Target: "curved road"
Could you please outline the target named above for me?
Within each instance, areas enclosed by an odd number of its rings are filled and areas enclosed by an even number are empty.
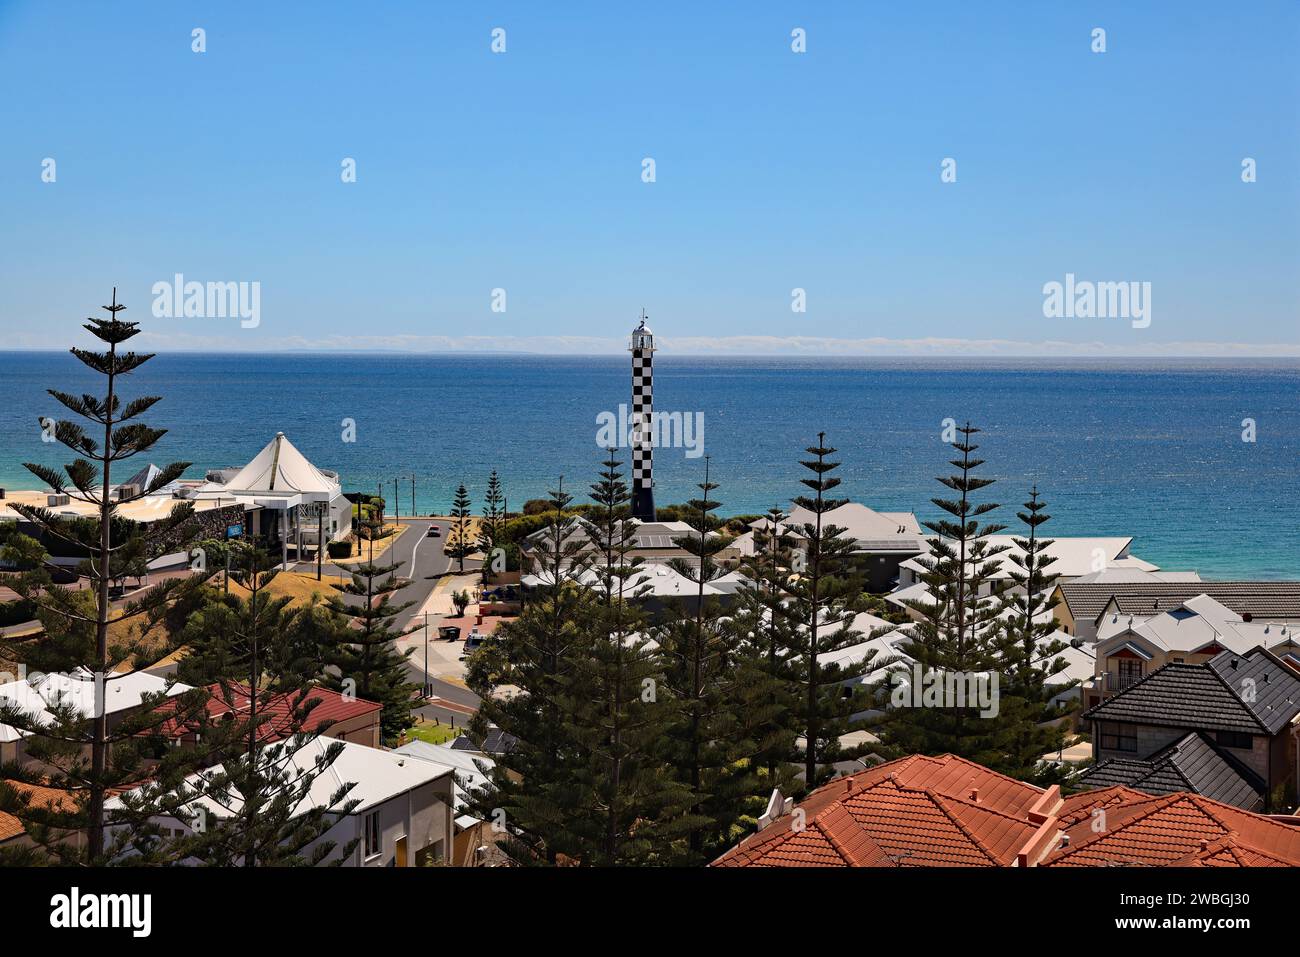
[[[451,570],[453,559],[443,551],[451,523],[445,520],[403,518],[398,521],[406,529],[377,562],[397,565],[395,575],[409,582],[394,593],[393,602],[401,604],[412,603],[395,618],[395,627],[404,632],[411,628],[437,584],[437,577]],[[426,675],[418,653],[405,659],[411,680],[419,686],[427,681],[432,687],[432,696],[450,704],[451,708],[442,710],[436,703],[426,706],[436,712],[444,710],[455,713],[463,720],[468,713],[477,710],[480,699],[469,689]],[[323,570],[324,576],[334,578],[351,575],[347,568],[327,563]],[[303,562],[295,566],[294,570],[309,574],[315,574],[315,563]],[[435,524],[441,527],[441,536],[432,538],[427,535],[428,528]],[[466,562],[467,571],[477,566],[477,562]],[[357,600],[352,596],[343,596],[350,605]]]

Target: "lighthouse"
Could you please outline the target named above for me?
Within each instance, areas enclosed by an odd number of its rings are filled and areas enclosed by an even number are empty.
[[[631,438],[633,460],[631,511],[633,519],[652,523],[655,519],[653,485],[653,387],[652,358],[654,350],[653,334],[646,324],[647,316],[643,308],[638,326],[632,331],[630,350],[632,357],[632,393]]]

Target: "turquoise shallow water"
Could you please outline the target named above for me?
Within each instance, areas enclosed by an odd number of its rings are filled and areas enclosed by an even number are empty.
[[[881,509],[913,509],[924,518],[935,515],[929,499],[943,491],[933,477],[948,472],[940,425],[948,417],[981,425],[992,499],[1005,504],[996,514],[1010,522],[1033,481],[1049,502],[1055,534],[1132,535],[1135,554],[1168,568],[1195,568],[1208,577],[1300,578],[1300,468],[1300,362],[1177,360],[996,360],[687,358],[657,355],[654,404],[659,412],[703,413],[703,441],[726,513],[759,511],[800,493],[801,453],[822,428],[839,451],[843,494]],[[346,489],[373,490],[401,475],[401,509],[409,511],[412,471],[419,510],[447,509],[455,484],[463,479],[478,499],[490,468],[499,469],[513,505],[543,494],[564,474],[566,486],[583,496],[598,464],[597,416],[629,401],[629,360],[619,357],[172,354],[156,357],[131,378],[128,393],[164,395],[147,421],[170,429],[153,461],[191,460],[195,477],[206,468],[244,464],[280,429],[318,465],[340,471]],[[22,461],[62,462],[67,454],[41,441],[37,417],[59,413],[45,387],[77,392],[97,385],[67,353],[0,353],[0,487],[35,487]],[[656,500],[661,504],[685,500],[702,477],[703,461],[676,447],[656,453]],[[1242,419],[1257,423],[1257,442],[1242,442]],[[344,442],[344,419],[355,420],[356,442]]]

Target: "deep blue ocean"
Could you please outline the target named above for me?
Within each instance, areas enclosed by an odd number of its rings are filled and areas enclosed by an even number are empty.
[[[1014,514],[1034,482],[1049,504],[1051,533],[1134,536],[1133,553],[1170,569],[1196,569],[1207,577],[1300,578],[1300,361],[684,358],[660,352],[655,361],[655,408],[661,412],[703,413],[703,444],[725,513],[759,512],[801,493],[799,459],[821,429],[838,450],[843,495],[884,510],[914,510],[924,519],[937,514],[929,499],[946,492],[934,479],[949,472],[949,452],[940,440],[943,419],[968,420],[982,428],[983,474],[998,480],[986,493],[1004,506],[990,515],[1017,526]],[[169,354],[156,357],[130,378],[126,393],[164,396],[145,421],[170,430],[150,457],[156,462],[191,460],[190,476],[201,477],[205,469],[243,464],[280,430],[319,466],[337,470],[348,490],[391,491],[398,477],[401,511],[409,512],[413,472],[418,509],[446,511],[457,482],[465,481],[477,506],[490,469],[500,471],[512,508],[553,488],[560,477],[582,499],[602,457],[596,443],[597,416],[630,401],[630,361],[625,357]],[[100,385],[67,353],[0,353],[0,487],[36,488],[22,461],[65,462],[66,450],[40,440],[39,416],[60,414],[48,386],[77,393]],[[656,499],[661,505],[686,500],[702,478],[704,461],[673,447],[656,451]],[[1244,442],[1242,420],[1255,420],[1258,440]],[[355,442],[344,441],[344,419],[355,420]]]

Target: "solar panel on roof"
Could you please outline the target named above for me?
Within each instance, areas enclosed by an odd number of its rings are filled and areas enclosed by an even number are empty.
[[[891,540],[858,540],[854,546],[860,550],[882,551],[887,550],[916,551],[925,549],[923,544],[916,540],[909,540],[889,539]]]

